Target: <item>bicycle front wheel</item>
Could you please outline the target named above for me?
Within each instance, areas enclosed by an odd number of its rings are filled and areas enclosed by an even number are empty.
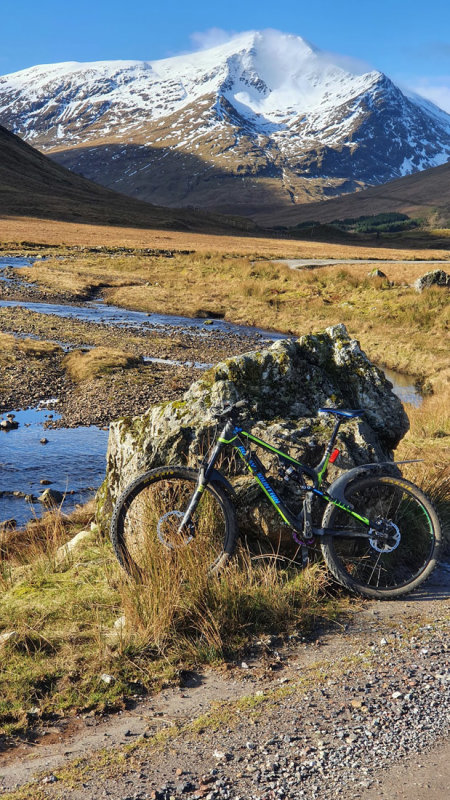
[[[119,498],[113,512],[110,535],[118,561],[127,573],[135,577],[143,576],[153,570],[164,558],[184,559],[187,570],[205,566],[212,572],[217,572],[223,567],[234,551],[237,534],[236,519],[233,505],[220,485],[208,484],[192,517],[180,534],[179,529],[185,511],[196,488],[198,475],[196,471],[182,467],[162,467],[150,471],[138,477],[125,490]]]
[[[389,537],[384,539],[342,510],[330,503],[325,510],[322,527],[333,529],[335,535],[324,535],[321,546],[326,564],[336,579],[347,588],[365,596],[380,599],[394,598],[412,591],[426,579],[436,565],[442,538],[438,516],[429,499],[414,485],[404,479],[387,476],[379,476],[358,480],[346,490],[346,499],[356,512],[374,520],[382,520]],[[351,531],[370,534],[365,538],[352,538],[343,535]],[[335,534],[341,529],[342,537]]]

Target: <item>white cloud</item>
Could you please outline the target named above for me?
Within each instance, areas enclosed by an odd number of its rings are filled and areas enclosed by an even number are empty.
[[[439,76],[436,80],[426,79],[419,80],[415,85],[411,86],[416,93],[429,100],[448,113],[450,113],[450,75],[446,76]]]
[[[360,75],[368,73],[374,70],[375,68],[365,61],[357,58],[329,51],[320,51],[320,54],[324,61],[332,65],[336,65],[345,71],[355,75]]]
[[[230,31],[215,27],[214,27],[202,32],[195,32],[190,34],[190,38],[195,48],[199,50],[205,50],[225,43],[231,40],[236,34],[236,32]]]

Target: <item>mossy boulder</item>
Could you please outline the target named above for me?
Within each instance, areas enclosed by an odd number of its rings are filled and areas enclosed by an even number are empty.
[[[210,409],[243,399],[250,401],[253,410],[251,428],[253,433],[308,464],[318,464],[333,425],[333,418],[317,414],[319,407],[327,406],[365,409],[364,418],[350,421],[342,426],[338,443],[341,453],[338,466],[331,468],[332,473],[364,463],[389,460],[395,447],[408,429],[409,423],[402,405],[381,370],[374,366],[361,350],[357,341],[351,339],[343,325],[337,325],[320,333],[304,336],[297,340],[279,340],[264,350],[247,353],[221,362],[209,370],[178,400],[154,406],[144,415],[116,420],[111,426],[108,446],[106,480],[99,494],[99,516],[105,519],[113,501],[128,483],[140,473],[163,464],[186,464],[196,467],[200,457],[215,439],[217,426]],[[222,467],[238,490],[241,519],[246,528],[259,525],[264,517],[264,532],[277,538],[281,535],[276,512],[272,516],[270,506],[242,474],[242,468],[229,454]],[[258,450],[258,455],[267,468],[273,467],[273,456],[268,456],[266,451]]]

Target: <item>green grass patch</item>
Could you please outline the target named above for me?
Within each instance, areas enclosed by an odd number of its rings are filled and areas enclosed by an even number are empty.
[[[171,560],[164,551],[145,579],[135,583],[122,575],[108,542],[95,530],[72,555],[61,562],[57,549],[80,528],[80,521],[71,524],[52,512],[23,532],[6,531],[0,544],[0,633],[15,632],[0,650],[3,666],[0,676],[0,730],[7,735],[21,734],[41,721],[84,711],[122,708],[127,696],[154,691],[176,680],[180,670],[204,664],[217,664],[242,654],[254,637],[264,632],[278,633],[310,629],[316,622],[334,619],[348,602],[327,596],[327,576],[317,564],[301,572],[276,570],[272,565],[256,566],[244,552],[221,576],[209,580],[202,563],[194,563],[188,547],[184,559]],[[122,632],[114,628],[114,623],[125,611],[126,625]],[[112,676],[110,683],[101,679],[104,674]]]

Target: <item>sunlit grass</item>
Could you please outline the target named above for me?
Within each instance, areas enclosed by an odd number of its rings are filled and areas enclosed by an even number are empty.
[[[25,531],[4,533],[0,546],[0,633],[15,632],[6,644],[0,644],[3,667],[0,676],[0,730],[10,735],[25,731],[38,721],[90,710],[121,707],[127,695],[157,690],[164,683],[175,681],[181,669],[239,656],[257,633],[308,630],[316,621],[333,620],[349,601],[329,597],[326,592],[328,577],[317,564],[302,572],[278,570],[274,564],[253,563],[245,550],[220,576],[208,577],[205,550],[184,548],[174,557],[163,547],[147,551],[146,567],[138,581],[127,578],[117,564],[109,543],[95,530],[74,553],[61,560],[57,549],[89,521],[89,514],[69,522],[60,515],[48,513],[43,520],[32,523]],[[125,613],[126,626],[114,629],[114,622]],[[110,684],[101,680],[103,674],[112,675]]]
[[[359,339],[363,348],[372,359],[382,364],[417,376],[429,377],[447,364],[446,333],[449,321],[447,292],[438,288],[418,293],[411,286],[416,277],[428,269],[413,261],[380,266],[387,278],[370,277],[373,262],[300,271],[292,270],[285,265],[229,254],[196,252],[186,255],[175,253],[173,258],[93,254],[46,262],[38,277],[45,287],[58,287],[60,278],[70,290],[70,275],[74,277],[74,292],[78,292],[84,280],[86,291],[95,284],[109,303],[143,311],[195,316],[200,308],[235,322],[284,331],[300,335],[340,322],[345,322],[351,335]],[[37,275],[31,268],[28,275]]]
[[[62,354],[62,348],[52,342],[35,340],[30,338],[20,339],[13,336],[13,335],[0,332],[0,364],[10,363],[16,353],[22,354],[31,358],[41,359],[58,354]]]
[[[73,380],[78,381],[90,380],[101,375],[137,366],[142,360],[130,353],[127,353],[121,350],[104,347],[98,347],[85,352],[78,350],[74,350],[63,359],[63,365]]]

